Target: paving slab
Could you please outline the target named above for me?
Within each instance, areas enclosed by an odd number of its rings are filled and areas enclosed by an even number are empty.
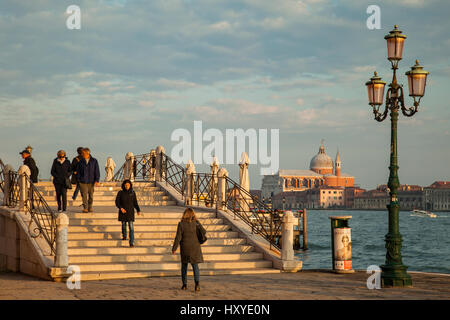
[[[358,271],[353,274],[337,274],[327,271],[304,271],[294,273],[201,276],[201,291],[197,293],[193,292],[193,279],[189,276],[188,291],[180,291],[181,283],[180,277],[147,278],[116,280],[106,280],[82,282],[80,290],[69,290],[64,283],[58,283],[41,280],[18,273],[0,273],[0,299],[46,299],[50,300],[63,299],[79,299],[108,300],[114,299],[139,300],[226,300],[234,299],[251,300],[325,300],[381,299],[386,300],[435,299],[446,300],[450,299],[450,275],[423,273],[410,273],[414,284],[413,288],[369,290],[366,286],[367,274],[362,271]]]

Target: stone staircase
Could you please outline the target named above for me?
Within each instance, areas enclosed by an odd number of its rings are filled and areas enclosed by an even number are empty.
[[[133,185],[140,206],[154,206],[175,205],[176,203],[166,192],[159,187],[156,186],[155,182],[135,182]],[[115,182],[101,182],[99,187],[95,187],[94,196],[94,201],[93,206],[110,206],[114,205],[115,199],[118,191],[121,190],[121,183]],[[56,197],[56,193],[52,182],[48,181],[40,181],[36,186],[50,207],[57,207]],[[79,193],[75,201],[72,200],[72,195],[75,190],[75,186],[70,190],[68,190],[67,199],[68,197],[68,206],[72,206],[76,207],[82,205],[82,200],[81,193]]]
[[[135,247],[130,249],[128,240],[122,240],[121,231],[121,224],[118,220],[118,210],[114,205],[115,195],[120,188],[118,183],[104,183],[95,190],[94,213],[81,213],[80,200],[70,203],[67,214],[69,218],[68,243],[69,264],[80,266],[81,280],[120,279],[159,276],[180,276],[180,254],[172,255],[171,250],[177,227],[185,207],[175,206],[175,202],[151,182],[134,184],[143,215],[135,218]],[[263,259],[263,254],[255,251],[254,247],[247,244],[247,240],[241,237],[222,219],[218,219],[215,212],[197,210],[197,217],[207,231],[208,241],[201,246],[205,262],[200,265],[201,275],[234,274],[279,273],[280,271],[273,268],[273,263]],[[49,182],[39,182],[38,187],[50,206],[54,208],[56,204],[53,187]],[[191,266],[187,274],[192,275]]]

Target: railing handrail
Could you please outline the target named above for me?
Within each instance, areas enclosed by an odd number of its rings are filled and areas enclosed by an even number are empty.
[[[28,175],[24,174],[20,175],[17,171],[9,171],[7,178],[5,174],[5,166],[0,158],[0,188],[5,197],[5,191],[3,188],[6,178],[9,182],[9,186],[8,195],[9,193],[8,205],[12,207],[16,207],[20,200],[19,184],[20,178],[25,178],[25,183],[29,185],[27,199],[26,203],[24,205],[26,212],[30,214],[31,219],[28,225],[28,230],[31,237],[36,238],[41,235],[45,239],[49,246],[51,251],[51,255],[56,255],[56,220],[57,216],[55,212],[51,209],[46,201]],[[34,221],[35,227],[31,226]]]
[[[228,176],[226,178],[226,187],[225,206],[243,221],[252,228],[252,232],[261,236],[267,240],[271,245],[279,250],[281,249],[277,239],[281,232],[281,220],[278,214],[264,203],[258,199]],[[197,184],[201,176],[203,180],[203,184],[210,183],[214,178],[214,182],[219,177],[215,174],[207,173],[192,173],[194,184],[194,188],[197,192],[196,197],[197,202],[201,202],[199,191]],[[162,165],[168,162],[175,166],[181,171],[183,176],[186,178],[186,169],[176,163],[167,155],[163,153],[163,157]],[[208,201],[215,202],[217,207],[217,200],[215,200],[216,195],[209,195],[210,190],[208,188],[204,194],[209,194]],[[239,194],[233,196],[241,201],[230,201],[230,189]],[[252,208],[248,212],[240,207],[242,206],[242,200],[248,208]],[[175,188],[183,197],[184,189]],[[163,179],[167,181],[167,174],[162,174]],[[183,187],[185,183],[185,179],[183,179]],[[173,181],[170,185],[173,187]],[[262,209],[263,213],[259,213]],[[250,215],[246,213],[251,213]]]

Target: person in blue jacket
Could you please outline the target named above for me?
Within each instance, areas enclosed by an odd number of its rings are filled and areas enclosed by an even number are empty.
[[[99,185],[100,175],[99,165],[97,160],[91,156],[89,148],[84,148],[82,152],[82,158],[79,162],[77,166],[77,178],[80,184],[80,190],[82,195],[83,209],[83,213],[93,212],[93,201],[94,187]]]

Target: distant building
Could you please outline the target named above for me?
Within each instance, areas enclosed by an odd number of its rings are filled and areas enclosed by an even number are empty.
[[[387,190],[374,189],[376,190],[370,190],[359,194],[354,197],[354,203],[353,208],[356,209],[368,210],[369,209],[386,209],[386,206],[389,202],[389,195]]]
[[[365,189],[361,189],[359,186],[355,186],[353,187],[348,187],[344,189],[344,207],[349,208],[353,208],[354,206],[354,201],[355,197],[356,197],[367,191]]]
[[[318,188],[309,189],[302,191],[292,191],[279,193],[272,198],[273,209],[283,209],[283,198],[284,200],[284,209],[289,210],[296,210],[305,208],[310,209],[345,208],[345,203],[344,188],[335,187],[322,186]]]
[[[436,181],[428,187],[424,187],[424,198],[423,200],[426,210],[437,211],[450,211],[450,181]]]
[[[443,211],[450,211],[450,182],[446,181],[437,181],[428,187],[424,187],[416,185],[401,185],[398,190],[398,201],[400,206],[400,210],[414,210],[412,209]],[[377,189],[368,191],[355,195],[354,200],[353,208],[358,209],[386,209],[387,204],[390,202],[389,189],[386,185],[379,185]]]
[[[341,162],[339,152],[337,152],[335,162],[325,153],[325,149],[322,143],[317,154],[310,160],[310,170],[279,170],[277,174],[271,175],[264,175],[262,183],[261,194],[266,200],[278,194],[288,192],[304,191],[310,189],[325,187],[331,187],[342,188],[354,186],[354,177],[350,175],[341,172]]]

